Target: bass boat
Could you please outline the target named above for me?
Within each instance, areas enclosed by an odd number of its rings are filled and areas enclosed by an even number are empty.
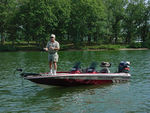
[[[48,73],[28,73],[22,72],[20,75],[25,79],[35,83],[40,86],[45,88],[51,86],[69,86],[86,85],[97,85],[101,84],[118,83],[125,82],[129,81],[129,80],[131,76],[129,73],[129,67],[130,63],[128,62],[122,62],[119,64],[118,71],[114,73],[110,73],[109,68],[107,68],[111,66],[111,64],[107,62],[102,62],[100,66],[104,68],[99,71],[96,71],[96,65],[97,65],[94,61],[89,67],[85,69],[81,69],[80,63],[76,63],[72,69],[71,71],[65,72],[57,72],[56,75],[55,75]],[[22,71],[22,69],[17,69],[17,71]]]

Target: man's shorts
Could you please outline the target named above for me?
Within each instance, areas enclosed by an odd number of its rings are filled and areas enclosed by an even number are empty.
[[[58,54],[48,54],[48,61],[51,62],[58,62],[58,56],[59,58]]]

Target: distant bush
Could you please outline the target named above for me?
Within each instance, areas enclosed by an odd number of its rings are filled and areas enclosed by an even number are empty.
[[[2,45],[4,46],[0,46],[0,51],[16,51],[17,49],[17,48],[11,45]]]
[[[32,51],[37,50],[35,51],[39,50],[43,50],[42,49],[41,47],[37,47],[37,46],[32,44],[28,45],[23,43],[19,44],[17,44],[13,45],[7,42],[6,45],[0,45],[0,51],[21,51],[21,50],[26,51],[30,51],[34,50]]]
[[[147,41],[146,41],[142,43],[142,47],[149,48],[150,48],[150,40],[149,40]]]
[[[129,47],[132,48],[141,48],[142,46],[143,45],[139,42],[133,42],[129,44]]]
[[[82,49],[100,49],[113,50],[119,50],[121,48],[126,48],[128,46],[124,45],[119,45],[105,44],[100,44],[102,45],[97,45],[87,46]]]

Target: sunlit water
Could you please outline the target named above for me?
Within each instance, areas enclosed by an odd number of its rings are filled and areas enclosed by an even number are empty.
[[[132,77],[130,82],[124,83],[104,85],[89,86],[67,87],[53,87],[49,89],[43,89],[39,87],[35,84],[29,81],[24,80],[20,77],[18,73],[14,74],[14,70],[17,68],[22,68],[28,72],[45,72],[49,71],[48,67],[47,56],[47,52],[1,52],[0,55],[0,112],[4,113],[11,112],[19,112],[52,113],[98,113],[102,112],[109,113],[138,113],[136,112],[146,113],[150,112],[150,53],[149,49],[144,51],[63,51],[59,52],[59,56],[58,71],[63,71],[70,70],[74,63],[78,61],[82,61],[82,67],[86,68],[91,62],[96,61],[100,64],[101,61],[107,61],[112,63],[111,72],[116,72],[117,68],[120,61],[131,61],[131,71]],[[96,70],[100,70],[99,66]]]

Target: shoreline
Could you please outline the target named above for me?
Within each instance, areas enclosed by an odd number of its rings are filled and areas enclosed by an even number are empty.
[[[149,48],[122,48],[118,49],[72,49],[60,50],[61,51],[109,51],[114,50],[118,51],[131,50],[149,50]]]
[[[120,48],[122,49],[118,49],[121,50],[150,50],[147,48]]]
[[[149,50],[149,48],[122,48],[118,49],[120,48],[116,49],[111,49],[107,48],[109,49],[63,49],[58,51],[123,51],[128,50],[132,51],[137,50]],[[27,52],[30,51],[28,52],[33,51],[41,51],[46,52],[44,50],[38,49],[30,49],[32,50],[28,49],[24,50],[26,49],[22,50],[12,50],[0,51],[1,52],[14,52],[23,51]]]
[[[149,50],[150,48],[138,47],[139,46],[132,47],[128,45],[118,44],[99,44],[101,45],[97,44],[82,44],[77,46],[77,45],[71,43],[67,44],[68,43],[64,44],[62,43],[60,50],[61,51],[113,51],[111,50],[115,51],[130,50]],[[21,51],[44,51],[43,48],[32,43],[32,44],[30,43],[29,45],[26,43],[11,45],[12,44],[8,43],[4,45],[0,45],[0,52],[6,52]]]

